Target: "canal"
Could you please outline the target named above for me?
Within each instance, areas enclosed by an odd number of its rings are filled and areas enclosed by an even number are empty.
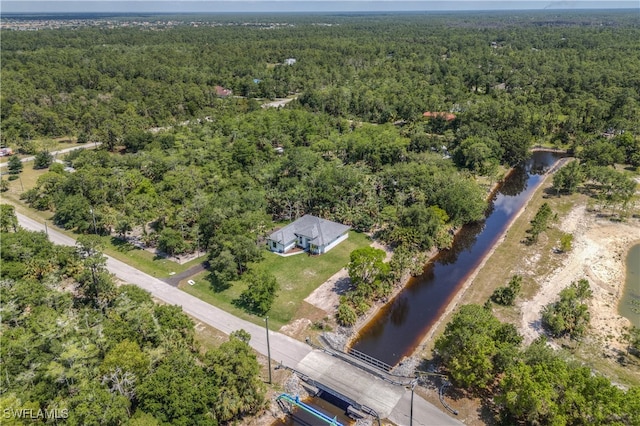
[[[543,179],[543,174],[560,158],[559,154],[541,151],[533,153],[531,158],[522,166],[515,169],[493,195],[484,221],[464,226],[456,236],[451,249],[442,251],[426,266],[422,275],[410,279],[405,288],[374,317],[362,330],[352,347],[371,356],[391,365],[395,365],[403,356],[411,354],[435,322],[443,313],[450,301],[460,289],[469,275],[473,272],[488,251],[497,241],[516,214],[531,196]]]
[[[349,404],[325,393],[321,396],[305,398],[304,403],[321,412],[330,418],[335,419],[336,423],[345,426],[352,426],[356,423],[346,415],[346,410]],[[286,416],[273,422],[270,426],[329,426],[329,424],[318,420],[318,418],[310,414],[299,408],[293,408],[293,410]]]

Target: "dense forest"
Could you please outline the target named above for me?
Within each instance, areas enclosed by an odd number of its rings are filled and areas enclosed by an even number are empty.
[[[70,424],[116,423],[124,418],[144,424],[227,423],[261,410],[264,400],[256,361],[241,330],[218,349],[203,352],[194,341],[192,322],[174,307],[154,305],[148,295],[130,286],[114,287],[92,233],[153,246],[170,255],[207,250],[213,286],[224,288],[239,279],[277,286],[274,279],[250,268],[263,257],[265,236],[275,228],[308,212],[371,233],[396,249],[388,265],[382,252],[367,248],[352,253],[349,271],[357,288],[344,298],[338,320],[351,325],[372,299],[388,295],[389,285],[422,268],[425,251],[450,246],[455,229],[483,218],[490,189],[511,167],[525,160],[534,146],[567,150],[577,158],[553,177],[556,193],[589,192],[603,206],[625,219],[637,186],[629,175],[640,166],[640,20],[619,12],[601,16],[585,12],[581,15],[503,14],[471,17],[459,15],[265,16],[260,22],[289,22],[285,25],[258,24],[258,18],[228,18],[173,26],[121,26],[32,31],[1,31],[0,143],[22,154],[37,154],[36,167],[48,169],[21,198],[34,209],[51,211],[54,223],[81,235],[77,249],[52,246],[44,235],[18,230],[7,207],[2,211],[2,308],[3,407],[45,409],[68,406]],[[472,344],[462,347],[470,359],[457,359],[449,345],[459,330],[452,324],[437,347],[458,386],[481,392],[500,389],[499,403],[506,422],[576,422],[637,424],[637,389],[622,391],[579,367],[565,365],[539,344],[520,351],[518,335],[476,306],[461,313],[494,333],[465,334]],[[37,152],[37,139],[66,138],[97,149],[75,151],[56,164],[47,152]],[[269,308],[258,292],[243,298],[254,313],[264,314]],[[577,398],[586,389],[599,399],[582,418],[569,413],[587,408],[591,400]],[[282,108],[265,108],[262,104],[282,96],[291,100]],[[529,379],[554,370],[558,383]],[[24,168],[14,159],[7,168],[16,177]],[[570,397],[560,401],[551,395],[560,386]],[[191,401],[189,412],[177,401]],[[507,289],[495,299],[509,299]]]
[[[2,240],[0,293],[3,314],[0,347],[2,367],[0,406],[4,414],[3,424],[23,424],[24,417],[42,420],[55,418],[73,425],[106,424],[197,424],[215,425],[229,423],[260,411],[264,406],[264,384],[259,375],[260,367],[248,343],[250,336],[242,330],[233,333],[229,341],[214,349],[204,350],[194,337],[194,323],[177,306],[156,305],[148,293],[132,285],[116,286],[105,266],[106,260],[92,236],[80,237],[76,247],[56,246],[49,242],[46,234],[19,230],[12,206],[2,205]]]
[[[3,31],[2,68],[2,143],[26,153],[33,152],[36,138],[71,137],[80,143],[102,142],[98,152],[76,152],[65,158],[70,170],[55,163],[23,197],[33,208],[53,211],[55,224],[78,232],[125,237],[133,235],[167,253],[180,254],[201,248],[209,251],[215,277],[225,285],[246,271],[248,263],[261,259],[257,243],[279,222],[311,213],[353,226],[356,230],[378,232],[380,238],[411,253],[449,246],[452,229],[483,218],[489,185],[500,179],[506,168],[522,161],[534,144],[566,148],[604,168],[616,163],[640,166],[640,142],[637,138],[640,106],[640,53],[637,19],[614,14],[603,21],[587,14],[553,26],[544,14],[529,18],[504,16],[476,19],[451,16],[409,16],[309,17],[274,27],[233,23],[165,28],[85,28],[31,32]],[[259,102],[281,96],[296,97],[283,109],[262,109]]]

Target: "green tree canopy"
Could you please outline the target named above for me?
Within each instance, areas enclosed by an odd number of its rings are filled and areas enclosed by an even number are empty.
[[[7,166],[9,173],[14,174],[18,174],[22,171],[24,166],[20,159],[17,155],[12,155],[9,159]]]
[[[250,312],[261,316],[267,313],[276,297],[279,286],[275,276],[269,272],[258,270],[249,270],[243,277],[243,281],[248,286],[240,295],[236,302],[237,304]]]
[[[152,415],[162,422],[181,425],[187,425],[195,422],[199,424],[217,426],[218,421],[214,412],[219,401],[219,391],[214,382],[214,378],[206,373],[201,367],[196,364],[193,356],[186,352],[175,352],[168,357],[149,375],[136,387],[141,410]]]
[[[43,169],[48,168],[52,164],[53,160],[53,156],[47,151],[39,151],[35,156],[33,166],[34,169]]]
[[[265,406],[265,385],[259,377],[260,367],[255,355],[249,345],[250,334],[240,330],[231,334],[230,339],[218,348],[209,352],[205,355],[206,369],[214,379],[214,383],[219,392],[219,398],[215,410],[218,421],[224,423],[238,420],[247,415],[259,412]]]
[[[17,232],[18,228],[18,220],[15,212],[15,208],[13,205],[5,204],[0,204],[0,231],[5,232],[11,232],[9,231]]]
[[[564,192],[570,194],[574,194],[577,190],[579,185],[583,183],[585,176],[579,161],[574,161],[570,162],[555,173],[553,177],[553,188],[558,192]]]
[[[586,331],[589,324],[590,314],[586,302],[592,295],[589,283],[586,279],[582,279],[577,282],[572,282],[570,286],[564,289],[560,293],[560,300],[545,306],[542,315],[542,325],[555,337],[561,337],[566,335],[573,339],[581,337]]]
[[[446,326],[444,333],[435,341],[435,350],[456,385],[469,389],[480,390],[487,388],[494,379],[495,375],[501,372],[515,361],[518,354],[518,347],[522,339],[511,325],[504,325],[487,310],[477,305],[463,305]]]
[[[528,240],[530,243],[534,243],[538,241],[539,235],[547,229],[549,222],[552,218],[553,213],[548,203],[545,202],[541,205],[533,219],[530,222],[531,228],[526,231],[529,233]]]
[[[77,248],[58,247],[49,242],[45,234],[20,230],[2,234],[2,270],[3,284],[0,288],[3,308],[0,348],[3,364],[1,408],[41,410],[68,409],[68,424],[78,425],[95,424],[218,424],[244,420],[264,407],[264,386],[259,378],[260,366],[248,345],[249,335],[242,332],[233,333],[229,341],[213,351],[214,355],[203,355],[194,338],[195,332],[192,320],[176,306],[156,305],[148,294],[136,286],[124,285],[114,290],[107,303],[98,303],[97,309],[83,282],[74,280],[75,275],[89,279],[86,285],[91,287],[92,271],[102,268],[99,239],[94,236],[81,237]],[[46,266],[48,273],[34,273],[34,267]],[[17,260],[26,265],[22,268],[7,267]],[[99,287],[98,298],[105,299]],[[74,263],[79,263],[71,275]]]

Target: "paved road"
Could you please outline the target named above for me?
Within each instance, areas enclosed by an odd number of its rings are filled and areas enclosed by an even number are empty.
[[[278,332],[270,331],[269,336],[272,360],[302,371],[314,379],[341,391],[354,400],[364,403],[378,412],[382,418],[387,417],[399,425],[409,425],[408,404],[410,393],[409,389],[391,385],[341,360],[318,351],[303,343]],[[180,305],[185,313],[227,334],[240,329],[246,330],[252,337],[250,343],[255,350],[263,355],[267,355],[266,333],[264,328],[236,317],[118,260],[107,256],[107,269],[122,281],[134,284],[148,291],[157,299],[169,304]],[[442,412],[438,408],[416,395],[414,399],[414,425],[458,425],[462,423]],[[48,234],[51,241],[61,245],[75,245],[75,240],[49,227]],[[45,225],[18,213],[18,219],[21,226],[28,230],[45,231]]]
[[[283,107],[295,99],[295,97],[293,98],[276,99],[275,101],[268,102],[261,105],[262,108],[276,108]]]
[[[251,345],[256,351],[266,354],[267,352],[265,328],[243,320],[163,282],[124,263],[107,255],[107,267],[111,273],[123,281],[134,284],[148,291],[156,298],[166,303],[181,306],[185,313],[227,334],[240,329],[244,329],[252,335]],[[272,360],[283,361],[286,365],[295,366],[312,350],[310,346],[282,334],[270,331],[270,340]],[[49,227],[48,232],[50,240],[57,244],[75,246],[75,240]],[[19,223],[23,227],[30,230],[45,231],[44,225],[23,215],[18,214]]]
[[[90,143],[84,144],[67,148],[60,150],[51,152],[51,155],[55,157],[58,155],[67,153],[75,150],[82,149],[93,149],[102,144],[99,142],[92,142]],[[30,156],[21,159],[20,161],[24,163],[27,162],[35,160],[35,156]],[[5,167],[9,163],[5,162],[6,163],[0,163],[0,168]]]

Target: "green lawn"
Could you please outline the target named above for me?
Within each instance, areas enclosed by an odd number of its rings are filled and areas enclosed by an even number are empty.
[[[126,263],[131,266],[157,278],[166,278],[176,273],[180,273],[201,262],[206,260],[206,256],[201,257],[182,264],[156,256],[155,254],[148,251],[130,246],[123,248],[122,244],[117,244],[119,240],[110,236],[103,236],[102,240],[105,247],[104,253]]]
[[[50,152],[57,151],[66,148],[72,147],[79,146],[76,141],[76,138],[72,137],[60,137],[62,138],[48,139],[49,138],[35,139],[34,144],[37,150],[46,150]]]
[[[355,249],[367,246],[371,243],[369,237],[364,234],[351,231],[348,239],[341,243],[326,254],[315,256],[304,254],[286,257],[282,257],[270,252],[265,249],[264,260],[250,267],[268,271],[275,275],[280,286],[278,295],[269,313],[270,322],[275,329],[291,321],[303,300],[314,290],[342,268],[348,264],[350,253]],[[220,292],[215,292],[207,279],[209,273],[205,271],[194,278],[195,286],[183,285],[183,290],[211,304],[221,308],[235,315],[261,325],[263,319],[247,313],[233,305],[233,300],[237,298],[245,288],[241,281],[235,282],[230,288]]]
[[[318,256],[310,256],[303,254],[287,257],[282,257],[265,250],[263,262],[250,266],[269,271],[275,275],[280,286],[278,295],[269,315],[274,327],[278,328],[292,320],[305,297],[348,263],[350,253],[355,249],[369,245],[371,240],[364,234],[351,231],[349,238],[325,254]],[[165,278],[170,276],[172,272],[179,273],[202,261],[202,257],[181,265],[172,261],[157,257],[148,251],[114,244],[116,240],[106,236],[101,238],[105,247],[104,253],[124,262],[148,274],[158,278]],[[184,290],[211,304],[222,308],[240,317],[262,324],[262,319],[246,313],[232,304],[244,289],[242,282],[238,282],[230,288],[221,292],[214,292],[207,279],[208,271],[195,276],[196,285],[192,286],[186,285]],[[2,202],[9,202],[16,206],[17,211],[52,227],[52,211],[35,211],[24,204],[19,198],[19,193],[34,187],[38,178],[48,170],[32,170],[32,163],[27,163],[21,175],[22,186],[19,180],[10,182],[10,190],[2,195]],[[74,238],[78,236],[71,231],[55,229]]]

